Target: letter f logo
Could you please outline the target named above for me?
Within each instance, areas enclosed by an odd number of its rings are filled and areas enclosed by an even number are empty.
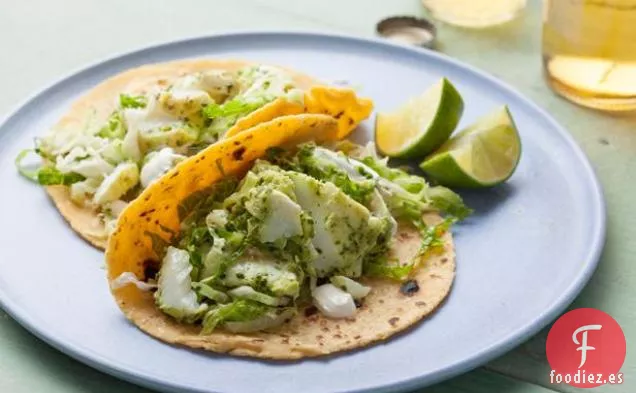
[[[549,381],[556,383],[564,383],[577,388],[597,387],[611,381],[610,375],[614,374],[615,379],[621,375],[620,371],[625,359],[626,351],[626,344],[625,335],[617,321],[608,314],[600,310],[592,308],[580,308],[568,312],[556,320],[549,331],[546,342],[546,356],[554,375],[554,379]]]
[[[582,326],[575,330],[572,336],[572,339],[575,344],[580,345],[576,350],[581,352],[581,362],[578,368],[580,369],[586,362],[586,354],[588,350],[594,350],[597,348],[587,345],[588,340],[588,330],[601,330],[602,325],[586,325]],[[581,342],[578,341],[577,336],[580,333],[582,333],[582,338]]]

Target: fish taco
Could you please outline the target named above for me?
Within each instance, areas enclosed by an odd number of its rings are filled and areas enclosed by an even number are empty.
[[[148,334],[169,343],[235,355],[277,359],[293,359],[316,356],[363,347],[407,329],[435,310],[450,292],[455,273],[455,255],[449,225],[469,212],[458,195],[445,188],[429,186],[424,179],[397,168],[392,168],[371,149],[338,140],[342,132],[335,116],[300,114],[261,123],[214,144],[176,166],[148,188],[123,211],[105,254],[112,293],[126,317]]]
[[[353,90],[322,85],[311,77],[294,71],[274,66],[240,61],[206,60],[198,59],[148,65],[126,71],[99,84],[74,103],[68,111],[47,135],[36,139],[34,150],[42,160],[41,168],[30,170],[19,164],[31,150],[24,150],[16,160],[22,174],[44,186],[58,209],[74,230],[95,246],[103,249],[119,215],[127,205],[161,176],[180,162],[218,141],[279,117],[307,113],[323,114],[335,118],[339,138],[344,137],[369,115],[372,109],[371,101],[358,97]]]

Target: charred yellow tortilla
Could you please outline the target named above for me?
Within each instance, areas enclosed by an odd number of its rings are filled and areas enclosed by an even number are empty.
[[[118,96],[121,92],[141,94],[156,85],[167,86],[185,74],[214,69],[229,71],[236,71],[247,66],[257,64],[243,61],[198,59],[177,61],[143,66],[123,72],[99,84],[73,104],[69,111],[53,128],[57,129],[68,128],[83,128],[89,118],[98,123],[104,122],[115,108]],[[318,89],[319,96],[308,100],[309,108],[280,99],[271,103],[240,120],[233,128],[228,137],[262,123],[284,115],[293,115],[303,113],[324,113],[333,116],[340,114],[339,137],[346,136],[360,121],[369,116],[373,106],[370,100],[360,99],[352,109],[341,108],[337,102],[325,101],[325,90],[330,88]],[[73,229],[83,238],[98,248],[105,249],[107,242],[107,235],[96,210],[78,206],[71,201],[68,188],[63,186],[49,186],[47,192],[62,215]],[[286,69],[300,89],[311,91],[310,87],[319,83],[309,76]],[[355,97],[355,93],[347,89],[340,89],[342,93],[330,96],[331,100],[343,98],[342,105],[352,105],[351,97]],[[350,127],[344,127],[345,120]],[[339,112],[333,113],[335,107]]]
[[[231,137],[255,125],[283,115],[291,115],[303,113],[324,114],[334,117],[338,122],[338,139],[342,139],[348,136],[358,124],[369,116],[373,108],[373,104],[371,100],[358,97],[352,89],[340,89],[318,85],[310,88],[304,95],[304,105],[287,101],[283,99],[279,99],[270,103],[262,108],[241,119],[231,128],[226,132],[226,137]]]
[[[199,335],[200,327],[180,323],[160,311],[156,306],[152,293],[140,290],[134,284],[114,289],[112,294],[127,318],[148,334],[169,343],[236,355],[275,359],[294,359],[327,354],[365,346],[393,335],[416,323],[434,310],[449,293],[455,275],[455,256],[451,236],[444,234],[444,248],[439,253],[426,255],[412,277],[419,284],[419,290],[409,295],[402,293],[398,282],[381,279],[365,279],[361,282],[373,288],[353,320],[331,320],[309,308],[301,310],[289,323],[270,331],[247,334],[232,333],[219,330],[207,335]],[[221,141],[182,163],[143,192],[141,196],[126,208],[108,245],[106,255],[109,283],[125,272],[131,272],[143,281],[148,266],[156,267],[162,256],[163,248],[180,229],[178,204],[186,197],[205,190],[226,176],[243,174],[250,168],[253,160],[264,155],[268,147],[281,146],[316,139],[326,141],[336,140],[341,130],[336,119],[327,115],[300,115],[285,117],[296,122],[284,125],[280,118],[239,133],[233,137]],[[403,263],[411,261],[420,248],[419,233],[407,227],[400,226],[392,252]],[[441,219],[432,214],[426,221],[433,224]],[[242,161],[235,160],[237,151],[241,152]]]

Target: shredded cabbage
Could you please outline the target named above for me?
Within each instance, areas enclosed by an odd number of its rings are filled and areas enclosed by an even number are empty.
[[[205,314],[202,323],[203,327],[202,334],[209,334],[218,327],[231,322],[242,322],[253,321],[266,314],[270,310],[275,311],[275,308],[264,305],[250,300],[240,299],[227,304],[219,305],[213,308]]]
[[[241,286],[228,291],[229,295],[235,298],[242,299],[247,299],[255,301],[266,305],[275,307],[288,305],[290,302],[290,297],[285,297],[277,298],[263,293],[255,290],[249,286]]]
[[[370,292],[371,288],[363,285],[354,280],[344,276],[332,276],[329,281],[335,286],[347,292],[352,295],[354,299],[361,299],[367,296]]]

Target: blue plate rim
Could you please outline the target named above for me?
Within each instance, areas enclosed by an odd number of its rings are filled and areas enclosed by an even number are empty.
[[[600,260],[606,237],[606,204],[601,185],[588,158],[569,132],[546,111],[513,87],[486,72],[471,65],[434,51],[410,47],[373,37],[364,37],[346,34],[327,33],[309,30],[232,30],[221,33],[197,35],[147,45],[106,57],[79,67],[55,80],[17,104],[0,122],[0,132],[19,117],[22,110],[57,87],[86,72],[126,57],[138,55],[146,51],[153,51],[196,42],[217,39],[260,38],[264,35],[280,37],[297,37],[339,40],[357,44],[385,47],[435,59],[465,70],[493,84],[512,95],[526,106],[541,115],[558,133],[581,164],[592,190],[592,222],[597,222],[585,261],[585,268],[557,299],[531,322],[481,351],[438,370],[434,376],[424,375],[367,389],[348,390],[349,393],[402,391],[431,385],[471,370],[507,352],[533,336],[555,319],[571,304],[591,278]],[[29,332],[61,352],[93,368],[113,376],[148,388],[166,391],[203,391],[132,371],[106,359],[89,349],[61,341],[39,329],[27,314],[11,301],[0,287],[0,307]],[[6,135],[0,134],[0,139]]]

